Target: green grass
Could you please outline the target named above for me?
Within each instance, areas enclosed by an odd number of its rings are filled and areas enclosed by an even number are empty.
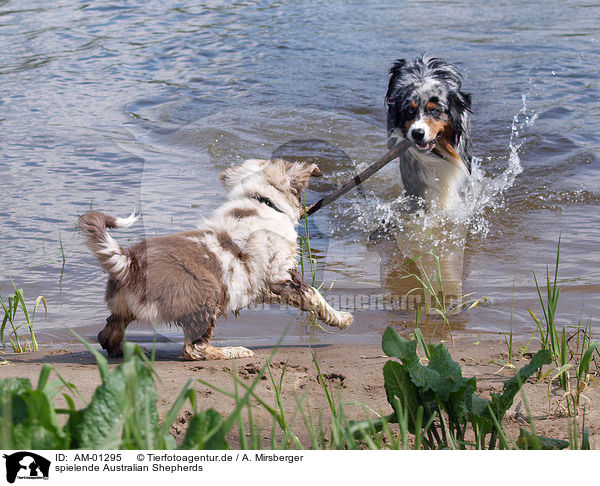
[[[304,214],[303,223],[304,234],[299,237],[299,265],[301,272],[303,278],[308,279],[307,278],[310,273],[310,284],[315,288],[316,282],[317,260],[313,257],[311,248],[309,228],[305,196],[304,192],[302,200]],[[321,283],[319,290],[323,284]]]
[[[225,434],[229,431],[249,397],[250,392],[240,397],[230,417],[224,418],[212,409],[196,410],[195,392],[191,388],[192,380],[185,385],[163,419],[159,421],[156,405],[158,397],[154,382],[157,378],[152,363],[136,345],[125,343],[123,362],[113,370],[109,370],[106,358],[85,342],[89,351],[95,356],[102,383],[98,386],[89,403],[78,394],[76,386],[59,376],[57,381],[50,382],[49,377],[54,369],[49,365],[44,365],[35,389],[28,379],[12,378],[0,380],[0,448],[5,449],[174,449],[219,449],[226,448]],[[183,441],[178,445],[169,431],[186,400],[190,402],[194,410]],[[67,408],[59,409],[54,406],[54,398],[60,393],[67,404]],[[76,409],[74,399],[77,394],[85,404],[84,408]],[[58,419],[59,415],[66,415],[65,426]]]
[[[464,309],[470,309],[479,306],[487,301],[486,297],[475,299],[468,299],[473,294],[467,294],[460,297],[460,303],[456,304],[449,301],[444,288],[444,277],[441,269],[440,258],[432,251],[426,251],[406,261],[404,265],[414,263],[419,270],[419,274],[407,272],[402,278],[407,279],[411,278],[415,280],[419,286],[412,289],[408,292],[407,296],[415,292],[422,292],[423,296],[423,306],[417,303],[416,314],[417,312],[416,323],[418,323],[422,307],[425,316],[437,315],[440,318],[450,337],[451,342],[454,343],[454,339],[450,322],[451,316],[459,314]],[[431,257],[434,263],[434,272],[430,275],[426,272],[421,262],[422,258]],[[436,331],[434,327],[432,338]]]
[[[311,286],[316,288],[320,293],[324,286],[324,282],[321,282],[317,287],[316,271],[317,273],[317,260],[313,255],[310,240],[310,236],[305,195],[303,192],[302,202],[304,215],[303,224],[304,234],[299,236],[299,266],[302,276],[305,280],[309,280]],[[324,332],[329,332],[319,324],[317,316],[311,315],[308,321],[309,326],[310,326]]]
[[[62,262],[59,283],[59,288],[63,289],[62,288],[62,283],[66,261],[66,260],[63,243],[62,241],[62,237],[60,229],[60,226],[58,226],[58,234],[59,244],[61,255],[61,264]]]
[[[556,325],[556,315],[560,293],[560,289],[557,284],[559,263],[560,259],[560,237],[559,239],[555,262],[554,275],[551,279],[549,267],[546,265],[546,299],[545,301],[535,271],[533,273],[535,284],[543,315],[543,319],[538,318],[534,311],[529,309],[530,314],[536,324],[539,334],[542,349],[550,349],[552,353],[552,357],[557,371],[561,370],[556,376],[560,381],[561,387],[566,390],[568,386],[568,375],[567,371],[569,366],[567,358],[568,351],[566,347],[566,341],[565,330],[563,327],[562,336],[559,332]]]
[[[565,409],[569,416],[575,416],[580,414],[582,393],[586,390],[592,377],[590,373],[590,366],[595,353],[597,356],[599,343],[591,339],[591,322],[585,329],[582,325],[580,319],[573,334],[568,338],[567,330],[570,326],[563,326],[560,332],[557,326],[557,313],[560,294],[560,288],[558,284],[558,274],[560,258],[560,246],[561,240],[559,236],[554,266],[554,275],[550,274],[549,266],[546,266],[546,291],[544,292],[538,281],[537,276],[533,273],[538,297],[542,311],[542,318],[539,318],[533,310],[529,309],[530,314],[536,324],[541,345],[541,349],[547,349],[551,351],[554,367],[543,374],[539,373],[539,379],[550,377],[548,385],[548,400],[550,408],[550,388],[553,381],[557,380],[564,391]],[[574,351],[569,343],[575,335],[576,341]]]
[[[43,296],[38,296],[33,305],[33,309],[29,308],[26,303],[23,289],[17,287],[14,281],[11,278],[14,293],[8,295],[6,300],[0,294],[0,306],[4,314],[0,327],[0,342],[4,347],[6,344],[6,337],[14,352],[21,353],[28,351],[38,351],[38,344],[35,335],[34,327],[35,313],[41,303],[47,316],[47,310],[46,301]],[[29,336],[22,333],[23,327],[28,330]]]

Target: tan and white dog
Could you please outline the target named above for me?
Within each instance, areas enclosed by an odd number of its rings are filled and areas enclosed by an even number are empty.
[[[189,360],[237,358],[254,356],[252,351],[242,347],[214,347],[209,344],[217,317],[241,310],[254,302],[277,301],[313,313],[326,324],[343,329],[352,323],[352,314],[333,309],[316,289],[307,284],[296,270],[298,234],[295,227],[302,215],[301,196],[311,177],[321,175],[316,164],[295,163],[279,160],[250,160],[226,170],[219,177],[228,194],[228,201],[195,230],[144,240],[129,248],[123,248],[107,233],[107,228],[124,228],[132,225],[140,217],[117,218],[95,211],[80,216],[79,225],[88,246],[97,257],[109,275],[106,293],[106,301],[111,314],[104,329],[98,335],[99,342],[111,357],[120,354],[127,324],[135,320],[153,323],[170,323],[183,327],[185,339],[181,355]]]

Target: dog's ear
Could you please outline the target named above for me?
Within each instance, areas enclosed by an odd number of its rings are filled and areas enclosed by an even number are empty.
[[[227,192],[231,192],[232,191],[246,180],[247,181],[253,180],[252,177],[262,173],[265,166],[268,161],[257,159],[250,159],[239,165],[233,166],[225,170],[219,174],[219,180]]]
[[[221,184],[227,191],[230,191],[232,187],[231,182],[231,174],[232,170],[231,169],[227,169],[220,173],[218,177]]]
[[[302,163],[290,163],[287,167],[286,172],[289,178],[291,188],[299,195],[308,185],[311,177],[319,177],[323,175],[316,164],[312,163],[300,162]]]
[[[385,105],[387,112],[387,120],[388,138],[394,129],[400,125],[400,110],[399,106],[402,101],[401,94],[398,87],[399,81],[403,76],[407,62],[405,59],[396,59],[389,71],[389,78],[386,95],[385,96]]]
[[[407,63],[408,62],[404,59],[396,59],[393,63],[391,68],[390,69],[389,74],[392,75],[396,74],[396,75],[400,74],[401,71]]]
[[[388,73],[390,77],[386,94],[385,99],[386,105],[390,106],[389,105],[395,102],[393,99],[396,86],[397,80],[402,76],[404,68],[407,62],[405,59],[398,59],[394,61],[394,62]]]
[[[461,103],[465,110],[469,111],[467,112],[472,112],[471,109],[472,98],[470,94],[459,91],[459,97],[462,98]]]
[[[225,170],[219,174],[219,180],[224,189],[228,192],[232,192],[241,182],[244,176],[241,171],[239,166],[234,166]]]
[[[448,97],[449,103],[449,113],[454,130],[453,145],[458,148],[459,154],[465,163],[470,167],[470,163],[472,156],[472,144],[469,136],[470,130],[471,95],[458,90],[458,92],[451,92]]]

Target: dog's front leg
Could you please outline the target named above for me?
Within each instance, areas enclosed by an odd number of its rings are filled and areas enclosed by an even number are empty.
[[[269,297],[273,298],[279,302],[284,304],[291,305],[303,311],[308,311],[316,315],[322,321],[330,326],[345,329],[352,323],[353,317],[351,313],[337,310],[330,306],[323,297],[318,290],[309,285],[302,277],[298,271],[294,269],[289,271],[290,279],[282,282],[269,284]]]

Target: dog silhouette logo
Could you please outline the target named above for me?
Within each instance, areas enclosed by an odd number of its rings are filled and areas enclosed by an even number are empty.
[[[6,465],[6,477],[9,484],[15,483],[16,477],[30,479],[48,479],[49,472],[51,461],[35,453],[25,451],[21,451],[8,455],[4,454]]]

